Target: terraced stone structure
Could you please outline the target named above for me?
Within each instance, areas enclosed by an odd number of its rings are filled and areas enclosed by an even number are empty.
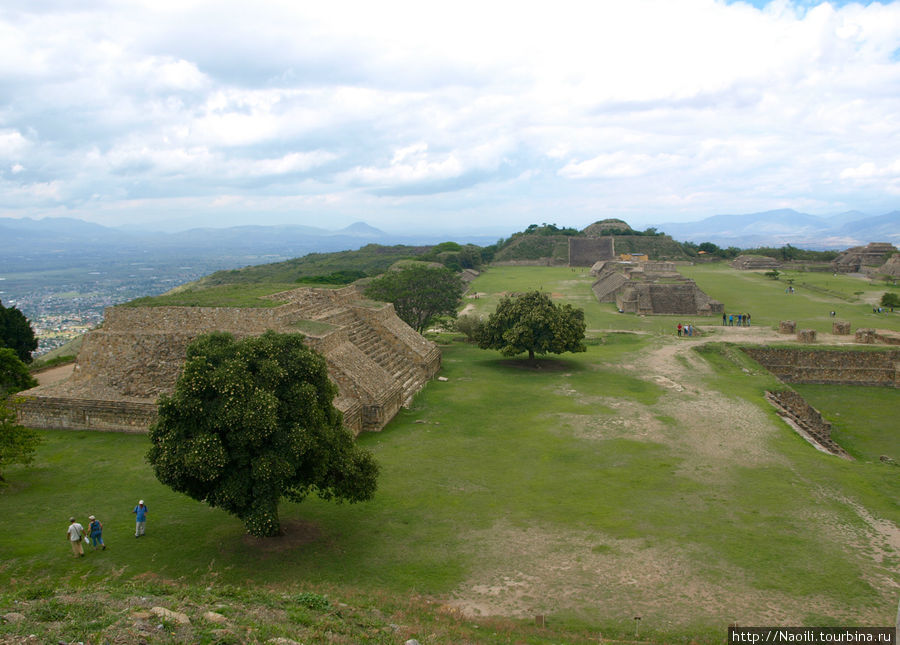
[[[892,255],[899,251],[893,244],[873,242],[865,246],[849,248],[832,261],[832,270],[838,273],[854,273],[871,271],[875,268],[885,265]]]
[[[781,266],[779,262],[773,258],[767,256],[755,255],[740,255],[731,262],[732,267],[739,270],[764,270],[768,271],[777,269]]]
[[[710,298],[690,279],[684,277],[676,271],[673,262],[597,262],[590,271],[598,277],[591,287],[599,302],[615,302],[619,310],[625,313],[652,314],[712,315],[724,313],[724,304]]]
[[[171,392],[182,368],[187,345],[199,335],[213,331],[227,331],[240,338],[264,333],[268,330],[305,333],[309,345],[325,356],[331,378],[340,390],[334,404],[344,415],[344,424],[355,433],[380,430],[408,402],[441,367],[441,351],[398,318],[392,305],[365,300],[353,286],[340,289],[301,288],[268,296],[280,305],[262,308],[177,307],[113,307],[106,309],[103,327],[86,335],[71,378],[61,383],[34,388],[19,394],[17,408],[20,423],[33,427],[144,432],[155,419],[158,395]]]
[[[768,347],[743,347],[742,350],[784,382],[789,383],[833,384],[850,385],[865,385],[889,387],[900,387],[900,350],[888,349],[881,350],[799,349]]]

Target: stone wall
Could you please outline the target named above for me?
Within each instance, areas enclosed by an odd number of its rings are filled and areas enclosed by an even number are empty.
[[[574,267],[590,267],[596,262],[600,260],[607,260],[616,259],[614,237],[605,237],[587,238],[573,237],[569,238],[569,266]]]
[[[801,349],[758,347],[744,347],[741,349],[784,382],[823,384],[838,384],[871,385],[894,387],[900,386],[900,375],[897,368],[900,363],[900,350],[868,351],[857,350]]]
[[[157,406],[154,402],[109,401],[55,397],[38,395],[32,396],[24,395],[17,398],[14,404],[20,422],[30,427],[52,429],[75,429],[137,433],[144,433],[157,418]]]
[[[791,420],[802,436],[828,453],[847,459],[851,459],[850,455],[838,444],[831,437],[831,424],[824,419],[818,411],[807,403],[796,391],[790,390],[766,392],[766,397],[776,408],[779,415]]]
[[[309,345],[325,356],[331,378],[340,390],[334,404],[344,415],[345,425],[355,432],[380,430],[441,367],[440,350],[397,318],[392,305],[365,301],[355,286],[340,289],[296,289],[268,297],[285,304],[269,308],[167,307],[108,307],[103,327],[86,335],[71,378],[63,382],[36,388],[21,394],[20,422],[31,427],[124,430],[146,429],[153,420],[142,410],[153,409],[158,395],[171,392],[184,363],[187,345],[200,334],[215,331],[227,331],[240,338],[272,330],[283,333],[304,332]]]

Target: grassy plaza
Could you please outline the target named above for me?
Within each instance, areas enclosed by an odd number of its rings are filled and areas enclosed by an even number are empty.
[[[588,352],[543,359],[536,367],[474,347],[452,334],[442,336],[444,382],[433,381],[380,433],[360,436],[382,467],[376,498],[354,506],[315,500],[280,506],[285,536],[268,540],[248,537],[237,519],[173,492],[156,481],[145,459],[148,441],[144,435],[46,431],[33,466],[9,468],[0,496],[0,613],[51,588],[82,595],[99,585],[108,592],[158,593],[166,585],[182,585],[181,602],[199,604],[219,588],[326,594],[335,602],[379,605],[422,627],[412,635],[429,643],[427,630],[472,642],[563,642],[633,636],[634,616],[641,616],[641,637],[649,642],[721,642],[728,624],[892,625],[900,582],[897,528],[900,524],[900,470],[878,456],[900,457],[897,389],[798,385],[797,389],[835,425],[834,436],[857,460],[844,461],[815,450],[788,427],[762,397],[765,390],[781,385],[733,345],[760,341],[783,319],[829,334],[832,312],[857,327],[900,330],[900,314],[872,314],[871,299],[886,289],[846,276],[805,274],[794,277],[795,294],[784,294],[784,281],[716,266],[690,266],[682,271],[730,311],[751,312],[754,328],[722,330],[720,319],[627,316],[593,299],[588,271],[540,267],[493,267],[474,281],[466,311],[487,315],[504,293],[540,289],[586,310]],[[63,538],[69,514],[84,522],[89,513],[102,519],[109,550],[73,559]],[[149,506],[146,538],[134,539],[132,509],[141,497]],[[313,635],[335,616],[311,611],[297,623]],[[699,337],[679,340],[673,333],[678,321],[702,327]],[[84,639],[104,627],[103,613],[80,623]],[[532,627],[534,615],[546,616],[553,633]],[[290,633],[283,627],[256,626],[257,635]],[[431,609],[409,609],[405,601],[426,598]],[[448,623],[430,622],[428,611],[448,616]],[[483,616],[507,616],[502,628]],[[0,636],[14,633],[15,625],[1,624]]]

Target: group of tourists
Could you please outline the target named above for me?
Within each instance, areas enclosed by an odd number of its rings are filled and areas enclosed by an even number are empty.
[[[730,326],[749,327],[751,323],[751,317],[749,313],[743,314],[727,314],[723,312],[722,321],[722,326]]]
[[[693,336],[695,331],[695,330],[692,324],[687,324],[677,323],[677,336]]]
[[[87,529],[72,516],[69,520],[69,526],[66,532],[67,537],[75,557],[85,557],[82,542],[91,545],[92,549],[96,550],[98,546],[103,550],[107,550],[107,546],[103,540],[102,535],[103,523],[93,515],[89,515]],[[144,500],[140,500],[132,512],[136,517],[135,537],[142,537],[145,533],[146,518],[148,510]]]

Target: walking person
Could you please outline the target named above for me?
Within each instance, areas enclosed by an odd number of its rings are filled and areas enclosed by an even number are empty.
[[[76,521],[75,517],[70,517],[70,524],[67,530],[67,537],[70,543],[73,553],[75,557],[84,557],[84,551],[81,543],[83,538],[84,529],[82,525]]]
[[[95,551],[99,543],[103,551],[107,548],[102,538],[102,523],[93,515],[89,516],[88,534],[90,537],[92,548]]]
[[[141,499],[136,507],[132,511],[136,516],[136,522],[135,537],[142,537],[145,533],[146,518],[148,511],[147,507],[144,503],[144,500]]]
[[[683,324],[679,323],[677,325],[677,334],[680,338],[682,335],[682,325]]]
[[[726,326],[726,320],[727,320],[725,311],[724,313],[723,311],[722,320],[722,326]]]

